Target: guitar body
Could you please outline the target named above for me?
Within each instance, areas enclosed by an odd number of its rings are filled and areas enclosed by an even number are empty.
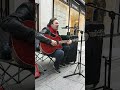
[[[31,66],[29,67],[34,67],[35,63],[35,54],[34,50],[35,52],[34,45],[23,40],[19,40],[15,38],[12,38],[13,53],[12,53],[15,60],[16,61],[20,64],[26,66],[26,67]],[[35,22],[27,20],[28,21],[23,22],[24,25],[31,28],[35,28]]]
[[[58,43],[57,46],[53,46],[45,43],[40,43],[40,50],[44,53],[48,55],[54,53],[56,51],[54,50],[61,49],[62,49],[62,45]],[[54,40],[58,42],[62,40],[60,36],[57,36],[53,37],[47,34],[45,36],[50,39]]]

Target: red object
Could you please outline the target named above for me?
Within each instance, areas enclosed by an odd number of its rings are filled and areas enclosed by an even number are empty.
[[[37,64],[35,64],[35,78],[39,78],[40,76],[40,72]]]
[[[1,86],[0,85],[0,90],[4,90],[5,89]]]
[[[56,49],[62,49],[62,47],[61,43],[65,43],[69,40],[62,40],[60,36],[57,36],[53,37],[47,34],[45,34],[46,37],[50,39],[54,40],[58,42],[57,46],[53,46],[45,43],[40,43],[40,50],[44,53],[48,55],[49,54],[50,54],[54,53]]]
[[[26,42],[22,40],[18,40],[14,38],[12,38],[13,51],[14,57],[17,62],[21,64],[30,66],[34,67],[35,61],[35,52],[34,45],[33,45],[30,43]],[[31,28],[35,28],[35,22],[27,20],[28,21],[24,21],[23,23],[26,27],[27,26]]]

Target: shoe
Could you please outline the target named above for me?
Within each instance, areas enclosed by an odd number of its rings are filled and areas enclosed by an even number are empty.
[[[59,67],[63,67],[67,66],[63,63],[59,65],[61,66]]]
[[[57,73],[61,73],[59,69],[60,68],[56,68],[53,64],[53,67]]]
[[[70,62],[65,62],[66,65],[70,64]]]
[[[57,73],[61,73],[60,70],[55,68],[55,70]]]

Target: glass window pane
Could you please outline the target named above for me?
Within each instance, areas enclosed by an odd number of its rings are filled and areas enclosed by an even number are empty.
[[[67,33],[68,29],[63,29],[62,27],[68,26],[68,22],[69,10],[69,6],[59,0],[54,0],[54,17],[56,17],[57,18],[59,22],[59,26],[58,30],[61,35],[67,35]]]
[[[73,35],[77,35],[78,26],[79,20],[79,12],[72,8],[70,8],[70,28],[71,26],[70,30],[70,34]]]

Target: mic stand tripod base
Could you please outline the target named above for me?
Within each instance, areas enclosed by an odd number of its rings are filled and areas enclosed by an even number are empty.
[[[103,88],[103,90],[113,90],[113,89],[106,86],[100,86],[102,87],[95,88],[91,90],[95,90]]]
[[[70,76],[76,75],[78,75],[76,74],[81,75],[85,78],[85,76],[80,73],[80,71],[77,73],[75,73],[76,69],[75,69],[74,73],[70,75],[63,76],[63,78],[66,78]],[[76,68],[78,67],[80,63],[78,61],[77,65],[78,64]]]
[[[65,78],[71,76],[79,74],[77,75],[82,75],[85,79],[85,76],[81,74],[81,58],[82,46],[82,39],[83,31],[81,31],[81,47],[79,52],[79,56],[77,57],[80,57],[78,60],[76,68],[73,74],[62,77]],[[79,72],[77,73],[75,73],[77,68],[78,67]]]
[[[82,75],[83,77],[85,76],[80,73],[73,73],[73,74],[65,76],[62,78],[66,78],[70,76],[76,75],[79,74],[77,75]]]

